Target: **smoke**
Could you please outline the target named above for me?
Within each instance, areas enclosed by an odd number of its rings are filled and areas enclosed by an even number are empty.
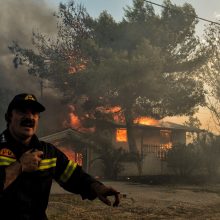
[[[32,48],[32,35],[33,31],[43,33],[47,35],[52,35],[57,32],[56,18],[52,15],[56,10],[55,5],[48,5],[46,1],[42,0],[0,0],[1,5],[0,10],[0,28],[1,26],[0,43],[0,99],[5,101],[0,103],[0,128],[5,127],[4,114],[7,108],[7,105],[14,95],[25,92],[35,94],[39,99],[41,95],[41,87],[40,80],[37,78],[29,75],[26,67],[20,67],[15,69],[12,62],[13,56],[8,48],[12,41],[17,41],[22,48]],[[44,98],[41,100],[45,106],[47,110],[52,109],[54,114],[52,117],[51,113],[46,113],[43,122],[44,126],[47,119],[48,127],[57,127],[56,114],[58,115],[61,110],[60,103],[60,97],[57,91],[49,89],[48,90],[45,85],[44,92]],[[48,129],[44,127],[43,129],[46,133]]]
[[[5,0],[1,1],[0,14],[0,25],[1,29],[0,42],[0,84],[1,88],[11,88],[17,91],[27,91],[36,92],[39,88],[39,82],[35,77],[31,77],[27,74],[27,70],[24,68],[15,69],[12,63],[13,55],[9,52],[8,47],[12,41],[16,41],[23,47],[28,48],[32,48],[32,31],[39,31],[44,33],[51,34],[56,31],[56,21],[52,14],[55,10],[54,8],[50,7],[42,0]]]

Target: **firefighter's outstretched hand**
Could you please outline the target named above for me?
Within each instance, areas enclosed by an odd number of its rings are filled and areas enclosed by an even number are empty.
[[[106,197],[110,196],[114,196],[114,201],[113,206],[116,207],[118,206],[120,202],[120,198],[119,196],[120,192],[119,192],[113,188],[111,187],[109,187],[99,183],[93,183],[92,185],[92,189],[93,189],[97,196],[101,201],[107,205],[111,206],[112,205],[111,201]]]

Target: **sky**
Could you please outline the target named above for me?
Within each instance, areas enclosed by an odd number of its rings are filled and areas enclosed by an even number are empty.
[[[107,10],[115,19],[115,20],[120,21],[123,16],[124,11],[122,10],[127,6],[131,6],[133,1],[131,0],[76,0],[76,2],[80,3],[85,6],[90,15],[94,17],[97,17],[103,10]],[[218,0],[171,0],[172,3],[180,6],[184,4],[184,3],[188,3],[192,5],[194,7],[198,17],[200,17],[216,21],[220,18],[220,1]],[[61,2],[66,2],[66,0],[61,1],[59,0],[44,0],[49,3],[48,4],[57,6]],[[151,2],[154,2],[158,4],[163,4],[163,0],[151,0]],[[203,26],[207,22],[201,21],[200,22],[199,26]],[[155,10],[157,8],[158,10],[159,6],[155,6]]]

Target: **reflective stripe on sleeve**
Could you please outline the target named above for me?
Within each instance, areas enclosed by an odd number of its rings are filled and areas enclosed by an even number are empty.
[[[39,165],[38,170],[43,170],[48,169],[54,167],[56,167],[56,164],[57,158],[52,158],[50,159],[43,159],[41,160]]]
[[[16,160],[16,159],[3,156],[0,156],[0,166],[7,166],[15,162]]]
[[[77,167],[77,163],[74,163],[74,162],[70,160],[66,168],[62,174],[60,178],[60,181],[64,183],[68,181],[68,179],[69,179],[76,168]]]

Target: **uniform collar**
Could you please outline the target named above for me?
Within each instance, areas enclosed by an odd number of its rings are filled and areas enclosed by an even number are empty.
[[[8,146],[7,147],[11,148],[15,154],[19,157],[25,152],[28,150],[32,149],[36,149],[41,150],[41,144],[37,136],[35,135],[33,135],[30,142],[27,146],[18,141],[14,139],[10,133],[9,129],[6,129],[0,136],[0,143],[6,143],[4,144]]]

